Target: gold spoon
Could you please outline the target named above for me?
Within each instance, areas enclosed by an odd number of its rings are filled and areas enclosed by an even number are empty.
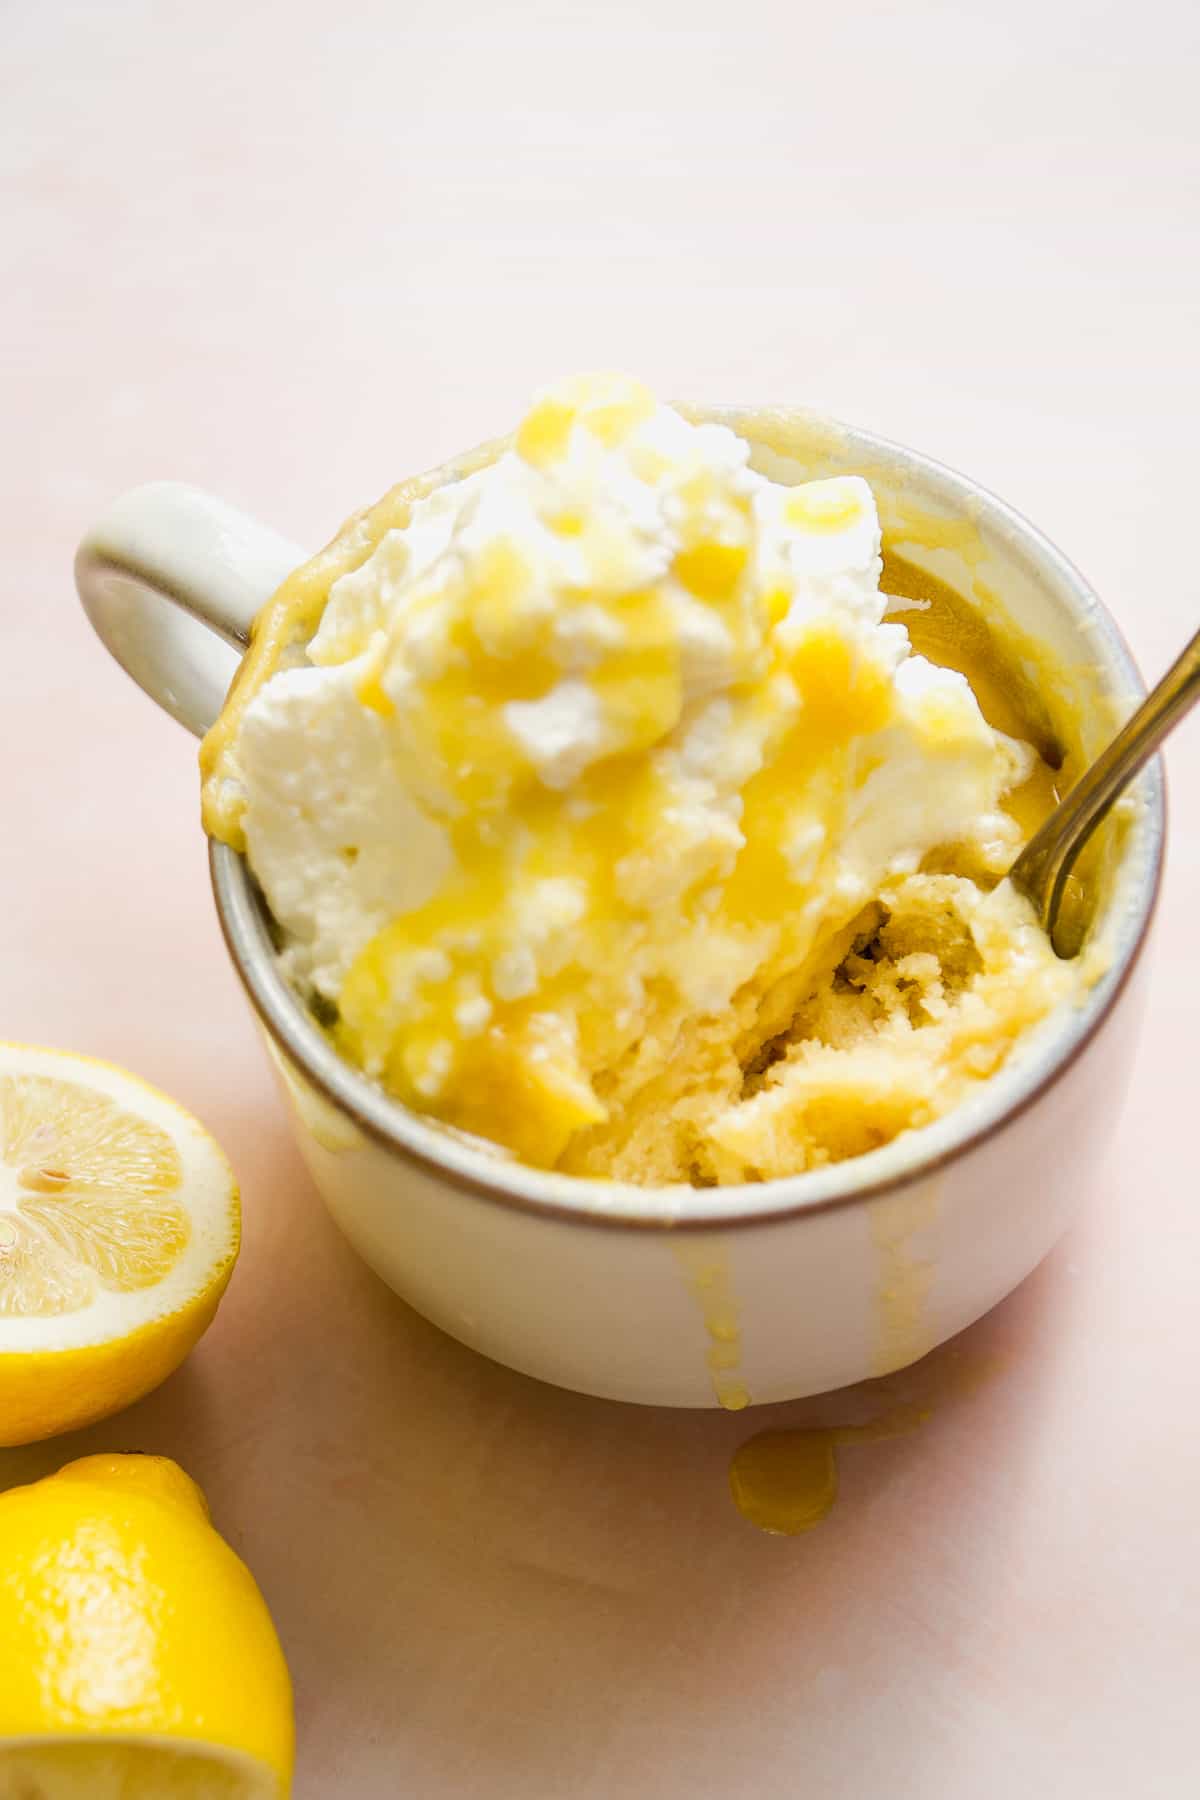
[[[1080,850],[1125,787],[1155,752],[1163,739],[1200,698],[1200,635],[1199,631],[1128,722],[1054,809],[1020,853],[1009,872],[1010,882],[1031,901],[1052,942],[1065,884]],[[1074,954],[1077,946],[1065,951],[1056,944],[1059,954]]]

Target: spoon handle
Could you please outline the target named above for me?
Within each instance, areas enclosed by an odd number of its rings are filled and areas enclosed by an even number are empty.
[[[1009,873],[1009,880],[1031,900],[1045,929],[1052,936],[1065,882],[1077,857],[1093,831],[1131,779],[1154,754],[1164,737],[1200,698],[1200,635],[1198,631],[1187,647],[1108,746],[1093,763],[1021,851]]]

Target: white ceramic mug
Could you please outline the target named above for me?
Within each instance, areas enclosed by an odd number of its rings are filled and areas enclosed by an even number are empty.
[[[212,888],[229,951],[263,1029],[303,1156],[336,1221],[370,1265],[407,1301],[456,1338],[517,1369],[572,1389],[629,1401],[687,1406],[775,1401],[841,1386],[907,1364],[972,1322],[1019,1283],[1054,1244],[1087,1193],[1118,1119],[1141,1018],[1138,969],[1160,877],[1165,819],[1159,764],[1142,776],[1108,906],[1111,965],[1082,1005],[1050,1020],[977,1095],[939,1122],[848,1163],[765,1184],[709,1190],[648,1190],[526,1169],[408,1112],[341,1059],[277,973],[262,901],[242,858],[220,843],[211,845]],[[155,484],[121,498],[82,542],[77,561],[78,592],[111,653],[160,704],[196,733],[213,722],[257,611],[304,553],[211,497],[175,484]],[[1077,571],[1028,523],[973,483],[912,452],[821,419],[789,415],[790,455],[761,451],[758,463],[779,480],[858,468],[873,482],[885,522],[917,510],[944,525],[932,541],[895,546],[966,592],[983,580],[1019,626],[1045,644],[1063,668],[1089,669],[1095,692],[1127,705],[1143,690],[1116,628]],[[1096,707],[1084,743],[1093,754],[1112,727]],[[707,408],[753,439],[757,415]]]

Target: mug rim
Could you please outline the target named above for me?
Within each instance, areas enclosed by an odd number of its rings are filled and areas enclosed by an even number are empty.
[[[412,1112],[339,1055],[277,968],[265,905],[243,854],[213,839],[209,844],[210,878],[224,941],[251,1005],[275,1046],[328,1104],[387,1152],[468,1195],[531,1214],[580,1225],[646,1230],[723,1231],[735,1226],[771,1224],[874,1201],[939,1173],[997,1135],[1048,1093],[1084,1053],[1116,1007],[1145,947],[1161,888],[1165,842],[1165,789],[1161,757],[1156,757],[1131,790],[1142,798],[1135,838],[1122,859],[1120,878],[1130,887],[1119,929],[1122,940],[1110,966],[1078,1009],[1073,1029],[1058,1009],[1031,1032],[1029,1052],[940,1119],[899,1136],[886,1146],[826,1167],[759,1182],[700,1189],[682,1185],[652,1187],[537,1169],[494,1147]],[[980,484],[924,454],[818,413],[804,411],[817,433],[834,434],[838,449],[890,462],[999,528],[1052,578],[1077,624],[1085,620],[1099,633],[1108,674],[1139,698],[1146,688],[1121,630],[1075,565],[1029,520]],[[736,426],[753,408],[704,407],[705,416]]]

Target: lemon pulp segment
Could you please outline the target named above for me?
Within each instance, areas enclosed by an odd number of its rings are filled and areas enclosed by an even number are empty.
[[[228,1164],[208,1133],[176,1104],[124,1071],[68,1053],[0,1044],[0,1445],[31,1441],[99,1418],[147,1391],[173,1369],[211,1321],[237,1256],[240,1224],[237,1188]]]

